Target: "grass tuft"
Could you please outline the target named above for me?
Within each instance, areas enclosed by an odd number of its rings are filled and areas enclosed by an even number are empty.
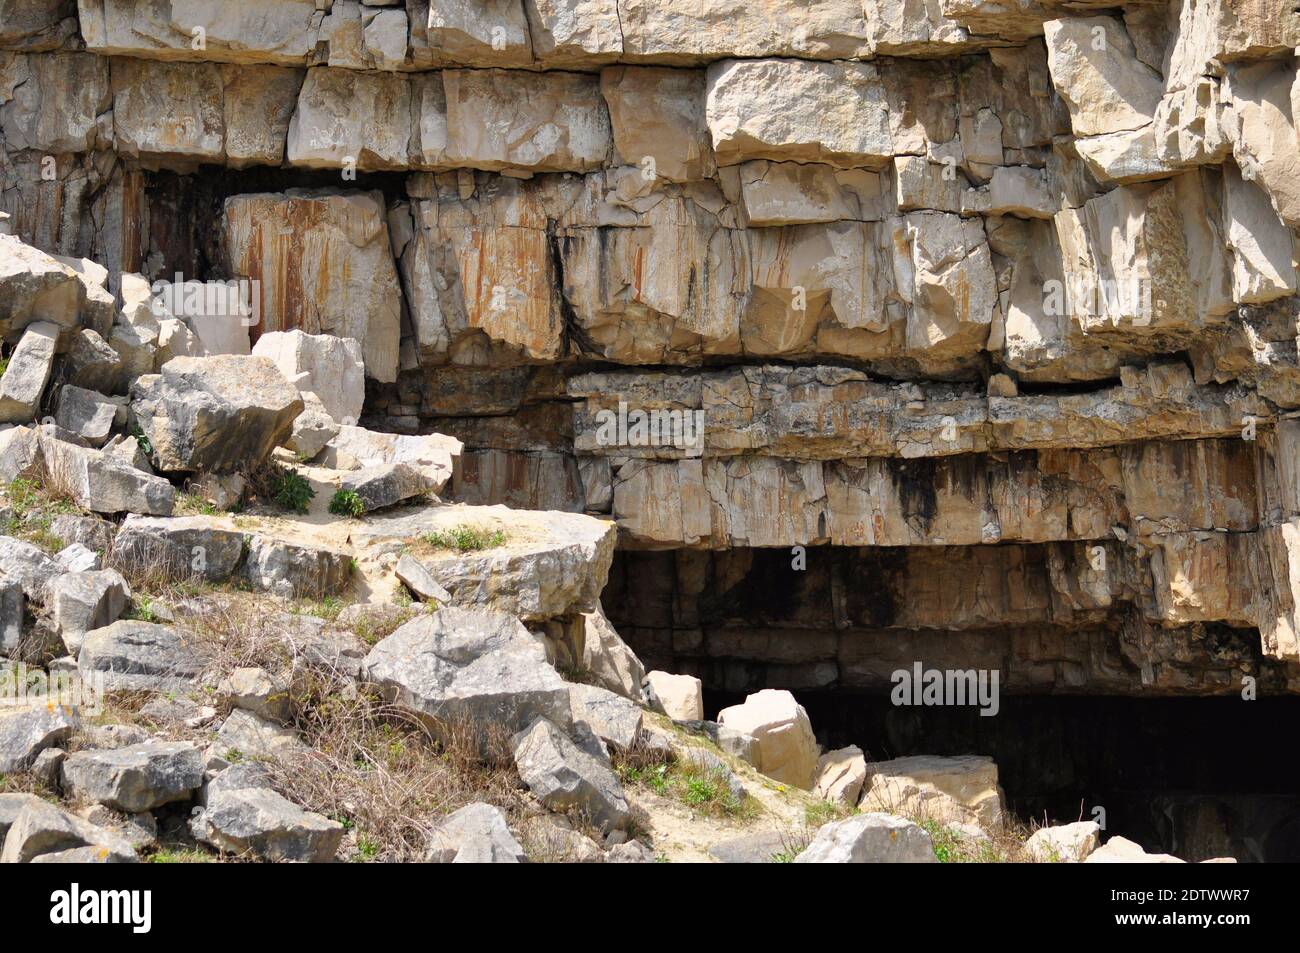
[[[644,786],[659,796],[678,800],[700,814],[748,821],[757,816],[760,810],[758,802],[748,794],[738,797],[731,791],[726,772],[709,768],[692,760],[667,757],[655,751],[634,751],[614,757],[615,770],[624,784]]]
[[[449,549],[461,553],[494,548],[504,545],[507,538],[505,532],[499,529],[489,531],[481,528],[467,525],[458,525],[447,530],[437,531],[425,534],[421,537],[426,544],[438,549]]]
[[[329,504],[329,513],[337,515],[354,518],[360,517],[365,511],[365,506],[360,496],[354,490],[340,489],[334,495]]]
[[[306,513],[315,493],[307,480],[293,468],[283,466],[272,460],[246,474],[249,490],[260,499],[270,501],[281,510],[298,513]]]

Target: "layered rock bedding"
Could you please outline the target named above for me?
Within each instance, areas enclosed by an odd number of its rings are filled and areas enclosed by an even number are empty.
[[[1097,815],[1028,817],[987,754],[829,731],[805,700],[888,696],[900,670],[995,672],[1005,694],[1198,701],[1300,696],[1300,12],[1280,0],[946,0],[917,6],[893,0],[474,0],[0,0],[0,688],[0,861],[267,860],[866,862],[1272,859],[1300,804],[1165,843],[1136,843]]]

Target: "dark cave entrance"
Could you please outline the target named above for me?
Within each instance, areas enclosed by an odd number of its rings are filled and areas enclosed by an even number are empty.
[[[1095,819],[1094,807],[1105,810],[1105,836],[1118,834],[1142,844],[1148,851],[1171,853],[1190,862],[1229,855],[1241,861],[1300,861],[1300,764],[1279,754],[1277,743],[1281,726],[1300,725],[1300,698],[1264,698],[1248,703],[1235,698],[1142,698],[1046,696],[1005,696],[997,717],[981,717],[976,708],[894,707],[887,696],[846,691],[798,691],[794,692],[808,712],[820,744],[830,749],[857,743],[872,761],[914,755],[984,754],[995,758],[1009,811],[1022,821],[1059,823]],[[744,699],[743,694],[705,690],[706,717]]]
[[[619,551],[602,599],[606,614],[648,667],[698,676],[705,686],[705,718],[763,688],[788,688],[807,709],[819,743],[828,750],[855,743],[872,761],[917,755],[987,755],[996,760],[1008,810],[1021,821],[1056,824],[1097,818],[1093,808],[1103,808],[1106,836],[1122,835],[1153,851],[1192,861],[1229,856],[1241,861],[1300,861],[1300,766],[1283,754],[1278,743],[1300,725],[1300,697],[1286,694],[1284,670],[1260,655],[1258,630],[1206,625],[1169,629],[1140,625],[1140,606],[1119,605],[1064,621],[1053,617],[1044,546],[943,548],[809,549],[807,572],[790,573],[790,550]],[[918,661],[928,668],[1000,671],[998,715],[984,718],[977,707],[896,707],[890,702],[891,674]],[[979,586],[974,602],[967,595],[974,574],[995,578],[1004,565],[1014,572],[1004,607]],[[1240,697],[1243,672],[1255,677],[1259,698],[1249,702]],[[966,624],[943,628],[942,612],[951,611]],[[983,614],[972,624],[971,605]]]

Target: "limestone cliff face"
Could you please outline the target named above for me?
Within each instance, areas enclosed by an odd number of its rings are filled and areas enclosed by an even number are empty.
[[[369,383],[364,423],[379,430],[449,433],[466,441],[460,499],[609,515],[621,528],[610,614],[647,658],[737,689],[773,684],[872,686],[904,656],[1002,667],[1012,691],[1235,693],[1247,674],[1280,691],[1300,691],[1300,299],[1296,264],[1300,223],[1300,13],[1282,0],[1143,0],[1129,3],[851,0],[455,0],[267,0],[196,4],[155,0],[0,0],[0,205],[12,233],[45,251],[97,260],[121,299],[126,276],[254,279],[262,332],[295,328],[358,338]],[[813,547],[805,574],[790,568],[792,546]],[[701,422],[691,442],[655,430]]]

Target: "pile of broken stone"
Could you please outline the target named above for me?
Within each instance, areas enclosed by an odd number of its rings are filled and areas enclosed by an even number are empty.
[[[638,681],[620,694],[561,680],[542,630],[584,624],[580,611],[594,609],[613,554],[613,525],[567,514],[511,514],[502,507],[484,507],[476,519],[507,522],[519,542],[480,557],[415,559],[402,554],[407,541],[463,518],[465,508],[443,506],[462,446],[451,437],[386,435],[356,426],[364,396],[364,366],[357,340],[298,332],[263,334],[253,347],[242,323],[202,324],[176,318],[140,275],[121,275],[116,295],[108,290],[107,273],[93,263],[50,256],[8,235],[0,235],[0,296],[5,335],[17,341],[0,381],[0,482],[28,481],[74,504],[50,522],[49,536],[69,544],[54,553],[14,536],[0,536],[0,669],[6,679],[6,711],[0,711],[0,775],[29,771],[79,811],[24,793],[0,794],[0,834],[4,861],[130,861],[157,842],[156,811],[192,804],[191,835],[218,850],[284,860],[329,860],[339,849],[344,826],[298,806],[275,791],[261,759],[304,753],[286,705],[294,674],[246,667],[213,674],[212,648],[183,622],[204,606],[159,607],[143,622],[127,576],[151,573],[263,593],[299,658],[382,688],[415,713],[504,725],[522,734],[514,742],[520,773],[543,804],[584,807],[611,831],[626,826],[628,814],[601,740],[584,727],[582,750],[574,747],[575,709],[582,709],[584,726],[608,716],[627,746],[639,729]],[[367,573],[401,580],[416,595],[450,605],[435,615],[422,615],[368,651],[341,614],[337,624],[284,608],[295,600],[335,597],[367,590]],[[43,685],[58,675],[78,677],[98,691],[151,693],[141,712],[158,723],[212,728],[207,748],[125,724],[104,726],[59,695],[24,692],[30,675]],[[246,474],[276,457],[299,464],[316,493],[302,518],[214,514],[240,504]],[[476,807],[449,818],[430,845],[430,857],[463,825],[462,841],[501,817]],[[328,492],[351,491],[373,523],[328,516]],[[308,527],[320,518],[354,525],[325,546]],[[182,492],[201,500],[209,515],[172,515]],[[605,622],[610,651],[626,649]],[[406,653],[427,653],[429,666],[414,665]],[[198,701],[213,696],[227,716]],[[255,760],[232,763],[234,750]]]

